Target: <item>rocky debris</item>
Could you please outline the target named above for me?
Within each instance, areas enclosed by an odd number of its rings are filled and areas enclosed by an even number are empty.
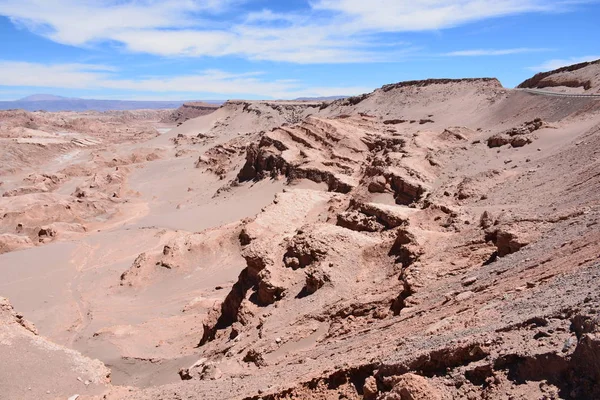
[[[52,190],[62,183],[68,179],[66,175],[61,173],[53,174],[49,174],[41,173],[43,174],[33,173],[24,178],[24,181],[32,184],[36,184],[43,183]]]
[[[517,88],[536,88],[540,89],[556,87],[566,87],[577,88],[581,87],[585,90],[592,90],[597,85],[597,81],[588,78],[589,76],[598,75],[593,73],[597,69],[600,64],[600,60],[585,62],[563,67],[550,71],[539,73],[521,83]]]
[[[35,193],[46,193],[50,191],[48,187],[42,183],[40,183],[33,186],[27,186],[21,187],[4,192],[2,196],[5,197],[13,197],[25,195]]]
[[[47,242],[53,240],[57,235],[57,233],[54,227],[49,226],[45,226],[40,228],[37,235],[41,243]]]
[[[304,268],[325,258],[328,251],[328,244],[317,237],[311,232],[307,233],[300,231],[291,241],[284,256],[284,263],[286,267],[294,269]]]
[[[220,249],[232,260],[236,259],[243,262],[239,254],[238,237],[240,233],[240,223],[235,223],[223,226],[218,229],[207,229],[200,233],[187,233],[183,232],[166,234],[158,250],[144,252],[138,255],[129,268],[120,275],[120,286],[139,288],[146,287],[167,276],[175,274],[189,273],[195,269],[208,264],[219,261],[219,254],[215,254],[215,249]]]
[[[600,338],[600,324],[597,317],[586,317],[580,315],[573,318],[573,326],[577,332],[578,342],[570,361],[575,373],[574,379],[576,388],[572,394],[573,397],[583,398],[586,396],[593,398],[600,396]]]
[[[8,299],[0,297],[0,305],[1,321],[4,323],[9,323],[14,322],[21,326],[28,331],[35,335],[39,335],[38,331],[34,324],[24,318],[22,314],[16,312],[10,303]]]
[[[266,365],[263,355],[259,352],[253,349],[250,349],[246,354],[243,359],[243,361],[248,363],[252,363],[258,367],[262,367]]]
[[[107,218],[117,211],[117,202],[102,194],[97,196],[90,193],[90,197],[78,198],[56,193],[37,193],[4,200],[0,199],[0,232],[13,233],[28,237],[36,245],[47,243],[58,238],[69,239],[87,231],[81,222],[93,219],[102,215]]]
[[[358,188],[361,180],[368,182],[370,192],[393,192],[398,204],[411,204],[423,198],[428,189],[429,172],[423,170],[431,165],[425,158],[426,150],[408,148],[407,138],[392,136],[381,132],[383,125],[376,121],[369,120],[367,125],[363,119],[349,118],[337,120],[310,117],[298,126],[277,128],[264,134],[258,144],[252,143],[246,148],[246,163],[238,174],[238,181],[259,180],[269,177],[286,176],[289,182],[306,179],[319,183],[327,183],[328,190],[341,193],[348,193]],[[423,168],[414,163],[407,164],[403,159],[404,154],[409,152],[423,163]],[[360,162],[371,162],[365,177],[360,169]]]
[[[229,100],[222,105],[210,118],[216,120],[213,124],[210,130],[210,134],[218,137],[233,132],[239,132],[240,134],[264,132],[283,125],[294,125],[300,123],[309,116],[318,112],[321,107],[327,106],[328,102],[316,101],[260,101],[238,100]]]
[[[383,121],[384,125],[395,125],[405,123],[409,121],[402,119],[390,119],[392,120],[387,120]]]
[[[125,173],[128,171],[123,167],[116,167],[115,169],[105,173],[95,173],[80,186],[77,186],[75,190],[72,194],[76,202],[88,204],[89,206],[96,205],[99,203],[110,204],[118,203],[123,194],[123,189],[125,182]]]
[[[181,147],[186,146],[205,145],[211,141],[215,137],[209,134],[200,133],[192,135],[188,135],[180,133],[176,136],[171,138],[171,142],[174,144],[176,149],[180,149],[177,151],[186,151],[186,149],[181,149]]]
[[[375,217],[380,223],[384,225],[386,229],[392,229],[407,224],[411,215],[414,214],[415,210],[407,207],[374,203],[369,203],[355,202],[354,207],[358,208],[361,212],[369,216]]]
[[[32,241],[29,237],[25,236],[18,235],[12,234],[0,234],[0,254],[6,253],[17,250],[23,249],[34,245]]]
[[[387,181],[385,177],[383,176],[375,176],[369,184],[368,187],[369,192],[374,193],[383,193],[387,191],[391,191],[391,186],[389,186]]]
[[[161,121],[164,123],[175,123],[180,124],[188,120],[210,114],[217,110],[221,106],[218,104],[214,104],[199,102],[189,102],[184,104],[170,114],[164,117]]]
[[[382,400],[442,400],[443,398],[442,393],[431,385],[426,378],[410,373],[409,373],[396,377],[389,377],[385,379],[385,384],[392,387],[391,391],[387,392],[382,396],[378,398]]]
[[[294,265],[293,256],[283,257],[287,250],[286,238],[299,229],[314,217],[314,212],[325,207],[334,195],[328,193],[309,190],[289,190],[278,195],[273,203],[265,209],[252,221],[247,222],[238,236],[242,245],[242,255],[246,261],[246,266],[241,273],[219,309],[210,313],[204,324],[204,333],[200,344],[202,345],[214,339],[219,331],[223,331],[238,322],[246,326],[253,314],[251,310],[255,304],[264,307],[280,300],[286,289],[278,280],[284,272],[284,259],[289,258],[290,266]],[[303,254],[297,253],[305,262],[309,262],[304,256],[304,248],[300,243],[298,249]],[[298,267],[300,267],[300,258],[296,258]]]
[[[396,237],[389,254],[396,257],[396,262],[402,264],[403,268],[407,268],[419,259],[423,253],[423,250],[418,241],[417,236],[412,228],[408,227],[404,228],[397,229]]]
[[[385,175],[387,180],[390,184],[395,195],[396,204],[409,205],[422,199],[428,190],[428,186],[420,178],[413,175],[409,171],[392,167],[387,169]]]
[[[337,225],[356,231],[377,232],[395,228],[404,225],[408,222],[409,216],[416,210],[401,206],[397,206],[372,203],[365,203],[352,200],[348,211],[343,212],[337,215]]]
[[[406,87],[424,87],[434,85],[445,85],[453,83],[478,83],[487,84],[496,87],[501,88],[502,86],[500,82],[495,78],[464,78],[462,79],[430,79],[422,80],[406,81],[393,84],[384,85],[381,89],[384,92],[388,92],[392,90],[401,88]]]
[[[486,240],[493,242],[497,249],[497,254],[500,258],[516,252],[518,252],[522,248],[535,241],[539,238],[540,234],[536,230],[530,226],[525,227],[513,225],[514,226],[493,226],[486,231]]]
[[[455,197],[460,201],[472,198],[480,198],[486,194],[492,188],[502,181],[503,175],[499,170],[493,169],[487,171],[481,172],[477,174],[463,178],[456,188]]]
[[[482,229],[486,230],[490,228],[494,225],[496,221],[492,213],[488,212],[489,211],[484,211],[481,216],[479,224]]]
[[[300,163],[296,165],[285,158],[276,150],[270,148],[271,144],[263,137],[259,146],[252,144],[246,149],[246,163],[240,171],[237,178],[241,182],[252,180],[260,180],[270,176],[274,178],[280,175],[284,175],[290,180],[308,179],[317,183],[327,183],[329,190],[344,193],[350,192],[354,185],[350,178],[343,175],[334,173],[329,166],[315,167],[301,166]],[[288,149],[284,147],[284,151]]]
[[[465,286],[470,286],[474,284],[477,280],[477,277],[468,277],[462,280],[462,285]]]
[[[474,296],[474,292],[470,291],[464,291],[466,292],[459,293],[455,298],[456,301],[459,302],[463,302],[473,297]]]
[[[342,132],[333,122],[315,118],[310,118],[297,126],[277,128],[263,135],[258,145],[250,144],[246,151],[246,162],[238,175],[238,181],[259,180],[268,176],[275,177],[279,175],[286,176],[290,181],[303,179],[307,179],[319,183],[326,183],[330,191],[347,193],[353,189],[357,183],[354,176],[358,171],[358,165],[353,158],[341,155],[357,148],[365,148],[364,144],[352,136],[344,137]],[[358,137],[366,133],[359,132]],[[311,160],[306,159],[311,153]]]
[[[232,143],[225,145],[218,145],[213,147],[200,156],[195,164],[196,168],[205,168],[205,170],[216,175],[221,179],[225,179],[227,176],[233,163],[237,161],[236,155],[243,154],[245,149],[243,146]]]
[[[306,280],[304,288],[303,286],[302,294],[307,295],[313,294],[318,290],[331,281],[329,274],[322,269],[318,268],[309,268],[306,272]]]
[[[221,379],[223,375],[221,370],[218,367],[216,363],[209,361],[205,358],[203,358],[194,363],[190,368],[183,368],[179,370],[180,379],[185,380],[197,379],[200,380],[217,380]]]
[[[129,269],[124,272],[120,275],[120,285],[122,286],[126,284],[133,286],[133,282],[127,282],[131,280],[131,276],[135,274],[137,270],[141,269],[145,265],[147,265],[148,261],[148,255],[145,253],[140,253],[136,258]]]
[[[361,137],[361,141],[366,144],[370,152],[374,154],[381,153],[385,155],[392,153],[402,152],[406,148],[407,144],[406,138],[395,136],[391,136],[387,134],[373,134],[372,132],[368,132],[366,136]],[[353,121],[352,119],[348,121]]]
[[[139,164],[159,160],[164,156],[164,149],[156,148],[137,148],[130,154],[123,156],[116,156],[106,161],[101,155],[96,158],[96,163],[103,165],[109,168],[113,168]],[[116,175],[120,174],[112,174],[114,178],[118,179]]]
[[[519,251],[523,247],[529,244],[530,241],[519,235],[513,232],[509,231],[501,230],[496,231],[496,245],[498,249],[498,256],[502,257],[503,256]]]
[[[36,237],[39,243],[47,243],[55,240],[61,236],[68,237],[72,237],[77,234],[81,234],[86,232],[87,230],[83,225],[76,223],[57,222],[36,228],[37,233]]]
[[[493,148],[509,144],[513,147],[522,147],[533,142],[535,138],[532,133],[547,126],[547,124],[539,118],[536,118],[517,127],[509,129],[501,133],[491,136],[487,141],[488,147]]]
[[[365,383],[364,383],[362,388],[363,394],[365,400],[375,400],[377,397],[378,391],[377,382],[375,378],[376,377],[371,376],[367,378],[366,377]]]
[[[217,380],[221,379],[223,375],[222,372],[216,365],[212,364],[206,364],[199,375],[199,379],[202,380]]]
[[[464,127],[449,127],[444,130],[438,137],[440,140],[452,142],[463,142],[468,140],[475,135],[476,132],[468,128]]]
[[[338,214],[337,219],[337,225],[356,231],[377,232],[384,230],[384,226],[378,222],[376,216],[369,216],[362,213],[356,210],[352,210]]]
[[[418,267],[418,261],[424,252],[418,241],[416,233],[409,228],[398,228],[396,238],[388,255],[394,256],[397,263],[401,265],[401,271],[398,278],[401,284],[401,289],[399,294],[393,299],[391,307],[392,311],[397,315],[404,309],[410,306],[413,302],[411,296],[415,294],[418,287],[422,286],[417,273]]]

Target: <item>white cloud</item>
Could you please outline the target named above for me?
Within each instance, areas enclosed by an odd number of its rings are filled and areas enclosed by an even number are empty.
[[[574,57],[567,59],[555,59],[549,60],[539,65],[530,67],[528,69],[533,71],[540,72],[544,72],[554,70],[563,67],[584,62],[595,61],[600,59],[600,55],[590,55],[592,56]]]
[[[165,56],[217,57],[226,56],[238,56],[250,59],[302,63],[328,63],[371,62],[396,60],[412,50],[406,44],[383,42],[378,33],[437,30],[494,17],[532,12],[546,12],[559,10],[574,1],[564,0],[314,0],[307,8],[283,14],[266,9],[259,11],[249,11],[241,7],[230,10],[246,0],[98,0],[90,1],[68,0],[0,0],[0,14],[9,17],[14,22],[59,43],[77,46],[86,46],[100,42],[117,42],[130,51]]]
[[[333,11],[347,16],[352,19],[352,24],[364,30],[389,31],[397,32],[402,31],[412,31],[435,30],[452,27],[462,24],[489,18],[529,12],[553,11],[567,2],[563,1],[551,0],[372,0],[368,1],[360,0],[318,0],[313,4],[316,9]]]
[[[484,56],[496,56],[531,53],[549,51],[552,49],[538,48],[513,48],[509,49],[478,49],[455,51],[443,54],[444,56],[459,57]]]
[[[99,40],[112,40],[114,34],[145,29],[162,29],[187,27],[207,22],[198,18],[198,13],[216,13],[226,8],[233,0],[212,0],[206,1],[184,0],[142,0],[132,1],[100,0],[90,1],[68,0],[0,0],[0,15],[4,15],[36,32],[40,33],[60,43],[72,45],[80,45]]]
[[[165,93],[173,98],[176,93],[205,95],[210,94],[220,96],[224,95],[281,98],[291,98],[313,96],[351,95],[370,91],[373,88],[352,86],[344,87],[308,87],[302,82],[294,80],[271,80],[261,79],[263,74],[256,72],[233,74],[218,70],[204,70],[195,74],[165,77],[142,77],[138,79],[120,79],[112,67],[99,65],[77,64],[47,64],[7,61],[0,61],[0,86],[15,87],[37,87],[93,90],[97,89],[153,93]],[[189,98],[182,95],[181,98]]]

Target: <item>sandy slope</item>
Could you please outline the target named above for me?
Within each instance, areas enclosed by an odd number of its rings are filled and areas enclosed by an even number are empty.
[[[600,95],[600,60],[595,61],[582,63],[557,69],[552,71],[540,73],[520,84],[518,88],[536,88],[565,93],[587,94]]]
[[[600,100],[547,97],[504,89],[493,79],[410,82],[386,86],[370,94],[329,103],[232,101],[210,114],[186,122],[168,133],[145,140],[127,137],[117,145],[102,141],[65,159],[62,149],[46,157],[33,176],[19,170],[3,176],[10,201],[1,202],[0,239],[6,253],[0,256],[0,293],[49,340],[78,352],[69,353],[91,367],[103,362],[111,371],[112,385],[74,393],[108,399],[255,398],[447,399],[564,398],[583,399],[598,396],[598,285]],[[26,359],[15,358],[8,368],[16,377],[9,386],[23,398],[54,398],[43,390],[30,394],[24,388]],[[56,378],[69,389],[81,383],[69,375],[55,377],[41,369],[39,387]],[[0,342],[0,355],[14,352],[14,344]],[[26,329],[11,317],[3,326]]]
[[[185,103],[180,107],[167,116],[162,119],[162,122],[169,123],[173,123],[180,124],[190,119],[196,118],[202,116],[207,115],[217,110],[220,106],[216,104],[205,103],[201,102],[189,102]]]

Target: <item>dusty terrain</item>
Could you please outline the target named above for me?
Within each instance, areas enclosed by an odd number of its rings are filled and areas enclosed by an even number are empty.
[[[163,120],[163,122],[168,123],[174,123],[181,124],[187,120],[210,114],[218,109],[220,105],[201,102],[189,102],[185,103],[167,116]]]
[[[586,62],[557,69],[552,71],[540,73],[520,84],[518,88],[541,89],[564,93],[587,94],[600,95],[600,60],[590,62]]]
[[[109,131],[106,120],[65,130],[35,114],[13,124],[2,118],[2,194],[0,201],[0,297],[0,377],[1,397],[31,399],[260,399],[600,399],[600,243],[600,99],[545,96],[503,88],[496,79],[479,79],[413,81],[384,86],[370,94],[333,101],[230,101],[210,114],[191,119],[162,135],[146,127],[166,116],[132,118],[127,131]]]

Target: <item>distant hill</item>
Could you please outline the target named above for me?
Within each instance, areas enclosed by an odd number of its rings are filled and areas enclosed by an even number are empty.
[[[176,123],[180,124],[190,119],[196,118],[200,116],[207,115],[217,110],[221,105],[216,103],[198,102],[187,102],[180,107],[172,112],[169,116],[164,118],[162,122],[169,123]]]
[[[139,101],[117,100],[103,100],[72,98],[69,98],[48,94],[36,94],[14,101],[0,101],[0,110],[17,109],[23,109],[27,111],[35,111],[42,110],[50,112],[63,111],[99,111],[147,109],[174,109],[183,105],[186,101]],[[208,100],[204,103],[221,104],[221,101]]]
[[[303,97],[297,98],[294,100],[299,101],[330,101],[342,99],[346,98],[351,96],[343,96],[339,95],[341,96],[336,96],[316,97]]]
[[[70,100],[70,98],[48,94],[35,94],[23,98],[16,101],[55,101]]]
[[[589,94],[600,94],[600,60],[585,62],[560,68],[555,70],[539,73],[519,85],[518,88],[531,88],[542,89],[551,91],[556,90],[564,92],[569,90],[576,93]]]

